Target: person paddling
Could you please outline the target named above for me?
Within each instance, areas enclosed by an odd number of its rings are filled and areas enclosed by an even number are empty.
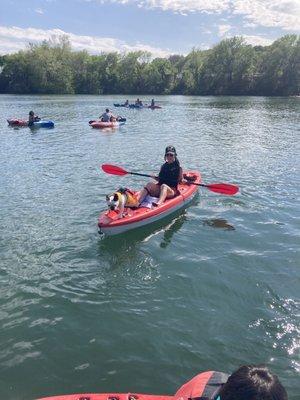
[[[28,126],[33,126],[34,122],[36,122],[40,120],[40,119],[37,115],[36,117],[33,111],[30,111],[29,113]]]
[[[110,111],[107,107],[105,111],[102,115],[100,115],[99,119],[103,122],[110,122],[114,119],[116,118]]]
[[[135,105],[141,107],[143,106],[143,103],[138,97],[136,101],[135,100]]]
[[[148,194],[154,197],[160,197],[156,203],[153,203],[153,206],[158,206],[162,205],[165,200],[171,198],[175,197],[178,193],[177,185],[182,181],[183,177],[182,169],[178,160],[176,150],[174,146],[167,146],[165,150],[165,163],[161,167],[158,177],[154,176],[152,177],[158,181],[157,183],[149,182],[142,190],[139,194],[138,199],[140,205]]]

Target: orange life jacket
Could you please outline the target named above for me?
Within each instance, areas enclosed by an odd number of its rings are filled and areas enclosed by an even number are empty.
[[[134,207],[132,208],[138,207],[139,204],[137,199],[134,193],[130,190],[126,188],[127,189],[119,189],[117,193],[119,200],[120,200],[122,194],[124,194],[126,198],[125,207]]]

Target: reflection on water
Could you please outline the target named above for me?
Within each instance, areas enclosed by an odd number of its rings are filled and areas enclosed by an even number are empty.
[[[174,234],[179,231],[182,226],[187,219],[186,213],[185,211],[182,215],[177,218],[174,219],[165,229],[162,241],[161,240],[160,247],[162,248],[166,248],[171,242],[171,240]]]
[[[100,255],[106,254],[110,255],[114,253],[114,257],[119,252],[121,253],[125,250],[131,248],[131,250],[143,242],[145,243],[155,236],[162,232],[163,232],[163,239],[159,247],[166,248],[170,243],[173,236],[182,226],[187,219],[186,214],[186,210],[180,210],[160,220],[150,224],[148,226],[137,228],[122,234],[112,236],[100,235],[99,246]]]
[[[119,129],[119,127],[105,127],[107,128],[95,129],[93,127],[94,131],[101,133],[116,133]]]
[[[227,220],[223,219],[207,219],[202,221],[204,226],[206,225],[215,228],[219,228],[227,230],[235,230],[234,226],[231,224],[229,224]]]

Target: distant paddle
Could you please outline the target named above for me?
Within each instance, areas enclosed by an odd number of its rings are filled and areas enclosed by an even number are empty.
[[[239,187],[235,185],[222,183],[207,184],[196,183],[192,181],[188,181],[189,184],[191,184],[199,186],[204,187],[213,192],[226,195],[234,195],[239,191]],[[147,177],[153,178],[153,176],[147,174],[143,174],[134,172],[127,171],[124,169],[120,167],[114,165],[108,164],[103,164],[101,167],[104,172],[109,174],[123,176],[128,174]]]

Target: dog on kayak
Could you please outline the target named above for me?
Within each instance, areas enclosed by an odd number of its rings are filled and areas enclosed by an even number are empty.
[[[126,207],[132,208],[136,208],[140,205],[134,193],[130,190],[126,188],[120,188],[119,190],[111,194],[106,196],[106,200],[108,208],[113,211],[118,211],[118,214],[119,212],[118,218],[122,218],[124,215],[125,206]]]

